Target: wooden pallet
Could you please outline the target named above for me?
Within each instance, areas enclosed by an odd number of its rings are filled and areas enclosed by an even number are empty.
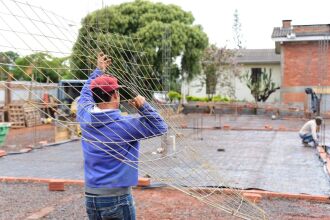
[[[36,126],[41,124],[41,117],[39,111],[34,107],[25,103],[21,103],[17,104],[10,104],[8,107],[8,112],[9,120],[12,124],[11,128],[12,127],[15,128],[19,128],[27,126],[28,127]]]
[[[37,109],[34,109],[30,110],[25,110],[24,115],[25,113],[25,118],[26,126],[29,127],[36,126],[41,124],[41,119],[39,111]]]
[[[14,128],[20,128],[25,127],[25,120],[24,113],[24,109],[22,104],[9,104],[8,107],[8,112],[9,122],[11,123],[11,127]]]
[[[41,118],[39,110],[34,106],[27,104],[25,104],[24,107],[25,122],[27,127],[31,127],[39,125],[42,123],[41,120]]]

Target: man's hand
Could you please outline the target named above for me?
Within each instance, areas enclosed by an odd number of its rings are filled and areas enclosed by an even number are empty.
[[[98,54],[97,63],[97,67],[104,73],[106,69],[110,66],[112,62],[111,58],[108,58],[107,55],[106,55],[102,52]]]
[[[138,96],[134,98],[131,102],[132,105],[138,109],[142,107],[145,102],[145,98],[143,96],[139,95]]]
[[[315,147],[319,146],[320,145],[318,140],[314,140]]]

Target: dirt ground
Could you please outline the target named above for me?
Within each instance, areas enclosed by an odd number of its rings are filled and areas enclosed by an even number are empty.
[[[55,126],[50,124],[46,124],[48,125],[41,125],[33,127],[25,128],[9,129],[5,143],[0,148],[0,149],[4,150],[9,153],[12,152],[18,152],[23,149],[26,148],[37,148],[46,143],[53,143],[55,140]]]
[[[63,219],[67,220],[72,219],[87,219],[84,206],[83,186],[66,186],[66,190],[61,192],[49,192],[47,184],[17,183],[0,183],[0,193],[1,197],[0,204],[0,220],[17,219],[25,219],[43,209],[49,210],[47,214],[41,219]],[[204,219],[211,220],[221,219],[226,220],[232,220],[239,219],[214,208],[208,206],[191,197],[184,194],[176,190],[165,188],[154,188],[150,189],[134,189],[133,192],[136,204],[137,214],[137,219],[142,220],[170,220],[179,219],[200,220]],[[299,200],[271,199],[263,199],[258,205],[265,210],[270,219],[292,219],[296,220],[319,219],[325,220],[330,218],[330,205],[325,203],[310,202]]]

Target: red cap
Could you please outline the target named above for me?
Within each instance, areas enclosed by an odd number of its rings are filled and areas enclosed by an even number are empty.
[[[103,76],[100,76],[91,81],[90,88],[91,90],[95,88],[99,88],[103,90],[105,92],[110,92],[119,88],[118,81],[115,77],[110,76],[106,75],[101,75]]]

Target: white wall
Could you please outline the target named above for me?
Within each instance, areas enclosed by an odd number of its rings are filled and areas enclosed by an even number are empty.
[[[272,72],[272,78],[277,86],[281,86],[281,68],[279,63],[277,64],[250,64],[242,66],[241,71],[240,70],[242,76],[248,72],[251,73],[251,68],[262,68],[262,69],[266,68],[267,74],[271,68]],[[244,81],[239,77],[231,79],[235,92],[236,99],[240,100],[251,101],[255,101],[249,89],[246,85]],[[187,95],[195,96],[199,97],[203,97],[207,96],[206,93],[206,88],[205,83],[203,86],[203,78],[200,76],[196,76],[192,81],[188,83],[188,90]],[[268,102],[280,102],[280,93],[278,89],[275,93],[271,94],[267,101]],[[224,88],[220,86],[220,82],[219,82],[216,91],[217,89],[216,95],[228,96],[228,88]]]
[[[281,69],[280,64],[270,64],[266,65],[258,64],[253,65],[249,64],[250,65],[244,65],[242,69],[241,74],[251,73],[251,68],[262,68],[262,69],[266,68],[267,73],[269,73],[270,68],[272,72],[272,78],[273,82],[275,82],[276,86],[281,86]],[[246,85],[244,81],[244,80],[236,78],[236,91],[235,96],[236,94],[237,99],[242,100],[250,101],[254,101],[254,99],[249,89]],[[267,102],[280,102],[280,90],[277,90],[275,93],[271,94],[269,98],[268,97]]]
[[[205,84],[203,87],[202,85],[204,81],[204,80],[201,75],[197,75],[191,82],[188,82],[188,88],[187,95],[192,96],[201,97],[205,97],[206,95],[206,88]]]

